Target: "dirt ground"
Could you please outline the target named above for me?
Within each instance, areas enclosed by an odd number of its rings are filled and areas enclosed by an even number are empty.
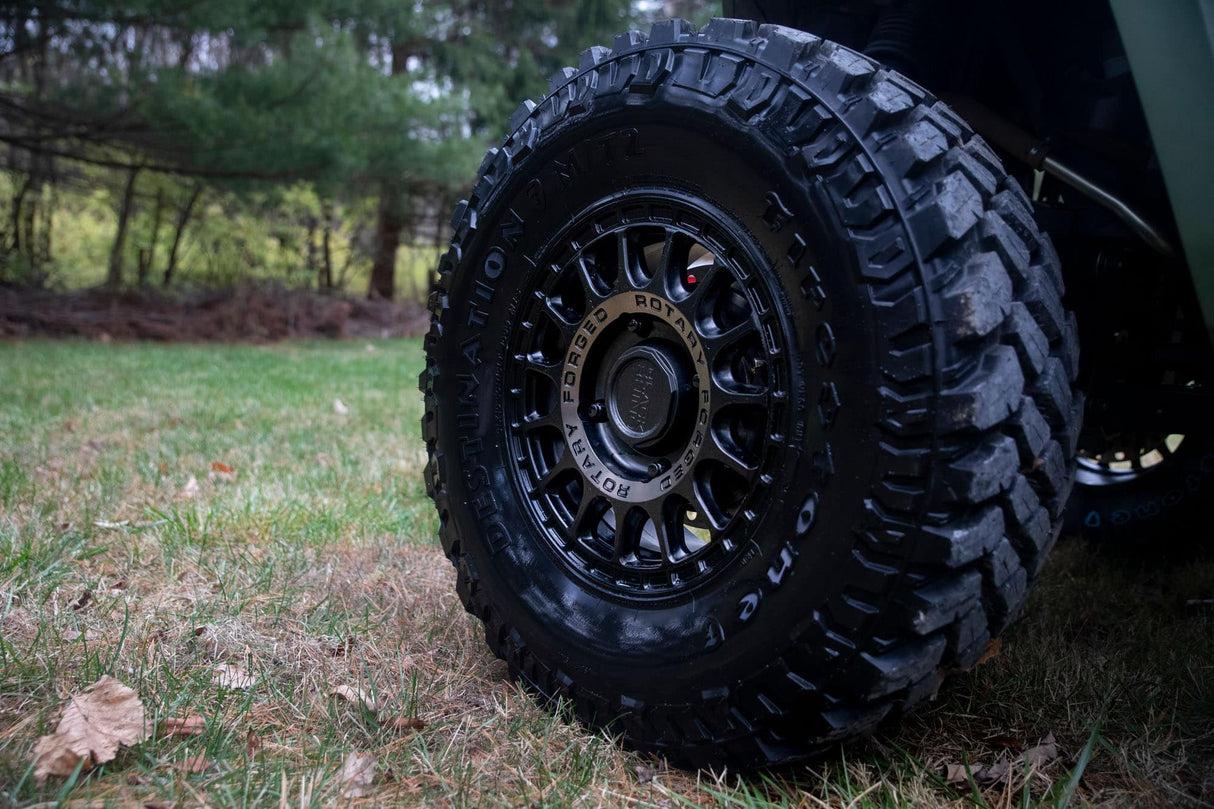
[[[96,289],[65,293],[0,288],[0,338],[81,337],[100,340],[127,339],[173,342],[219,341],[266,341],[309,337],[352,338],[409,337],[423,334],[428,325],[428,312],[416,303],[361,299],[272,286],[239,285],[230,289],[193,292],[169,295],[155,291],[126,291],[117,293]]]

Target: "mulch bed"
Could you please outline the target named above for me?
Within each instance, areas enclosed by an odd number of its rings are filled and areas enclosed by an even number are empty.
[[[427,310],[415,303],[351,298],[275,286],[243,284],[229,289],[187,292],[174,295],[153,291],[126,291],[114,293],[99,288],[68,293],[0,288],[0,338],[79,337],[102,340],[121,339],[181,342],[230,341],[267,342],[281,339],[318,337],[345,338],[409,337],[424,334],[429,322]]]

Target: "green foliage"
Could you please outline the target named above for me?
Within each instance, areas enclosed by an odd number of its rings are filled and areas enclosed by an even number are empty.
[[[14,214],[35,212],[24,231],[4,235],[12,250],[0,253],[0,282],[73,284],[121,280],[123,267],[142,266],[152,280],[161,275],[177,233],[177,214],[189,204],[198,177],[208,184],[202,202],[182,232],[177,278],[210,284],[263,275],[302,281],[331,265],[334,285],[365,276],[385,228],[372,226],[380,194],[402,201],[406,244],[445,221],[449,204],[466,190],[488,143],[503,134],[510,111],[523,99],[544,93],[547,77],[591,43],[606,41],[633,20],[629,0],[512,0],[506,3],[402,2],[395,0],[132,0],[119,4],[90,0],[35,3],[0,10],[0,38],[22,57],[0,61],[0,98],[22,112],[8,120],[7,186],[4,196]],[[129,167],[141,167],[123,238],[117,235]],[[317,258],[316,240],[328,229],[328,262]]]

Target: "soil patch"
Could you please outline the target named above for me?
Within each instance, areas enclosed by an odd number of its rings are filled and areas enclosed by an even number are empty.
[[[68,293],[0,288],[0,338],[55,337],[82,337],[101,340],[126,339],[180,342],[211,341],[246,341],[259,342],[308,337],[353,338],[408,337],[423,335],[429,324],[428,312],[416,303],[360,299],[268,285],[243,285],[227,289],[187,292],[173,295],[152,291],[110,292],[99,288]]]

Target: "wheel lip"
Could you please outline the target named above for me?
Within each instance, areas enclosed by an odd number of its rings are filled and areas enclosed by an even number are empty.
[[[708,198],[652,184],[653,179],[644,179],[628,187],[613,190],[587,202],[531,252],[531,266],[552,266],[554,276],[564,271],[591,242],[627,228],[647,226],[677,231],[710,248],[743,290],[752,309],[751,322],[775,369],[753,484],[746,499],[712,543],[676,562],[629,571],[634,581],[625,582],[611,563],[586,556],[578,540],[566,540],[548,507],[540,505],[528,488],[528,479],[539,480],[525,456],[530,454],[526,432],[521,429],[521,409],[507,396],[503,402],[502,433],[518,466],[507,476],[540,542],[567,574],[610,599],[625,598],[657,603],[680,599],[715,580],[743,556],[741,550],[754,546],[754,531],[772,489],[773,477],[765,471],[775,464],[785,446],[782,437],[797,421],[786,405],[791,381],[787,350],[796,344],[796,332],[778,304],[780,293],[773,287],[775,275],[760,270],[767,265],[766,253],[737,215],[720,208]],[[516,355],[528,315],[524,308],[506,331],[507,357]],[[621,214],[638,202],[676,212],[675,217],[635,219]],[[535,283],[520,290],[519,300],[527,301],[548,284],[537,274]],[[574,249],[562,257],[563,265],[551,264],[548,257],[559,256],[573,238],[590,230],[594,236],[574,242]],[[522,378],[522,371],[506,370],[503,378],[507,392]],[[782,348],[774,348],[769,339],[772,333],[780,335]]]
[[[604,301],[585,317],[570,342],[575,345],[579,335],[587,338],[586,345],[578,349],[579,353],[567,346],[562,375],[563,383],[559,392],[566,449],[579,459],[579,466],[589,461],[592,465],[583,467],[592,473],[596,469],[612,470],[595,449],[592,441],[582,441],[582,452],[577,449],[578,439],[586,435],[584,420],[579,412],[582,374],[586,366],[581,360],[590,354],[594,344],[607,330],[602,327],[630,314],[644,314],[658,317],[678,331],[674,321],[684,321],[685,328],[680,333],[697,373],[703,381],[709,378],[707,359],[688,317],[672,303],[658,296],[638,293],[621,292]],[[592,483],[606,497],[630,504],[640,504],[654,501],[664,496],[673,486],[672,473],[655,476],[647,481],[625,478],[617,473],[614,477],[606,473],[599,481],[584,473],[583,478]],[[696,427],[688,441],[674,457],[694,462],[704,441],[708,438],[708,426],[711,415],[711,385],[705,384],[701,386],[697,406]],[[622,484],[628,489],[625,495],[618,494]],[[643,307],[636,299],[647,298]],[[661,300],[657,307],[652,307],[652,302]]]
[[[1148,467],[1133,468],[1126,470],[1113,469],[1108,465],[1083,454],[1083,447],[1076,456],[1076,484],[1096,488],[1104,488],[1130,484],[1154,475],[1176,463],[1178,454],[1182,452],[1187,440],[1183,434],[1165,433],[1163,442],[1144,453],[1140,453],[1139,458],[1162,449],[1162,460]],[[1181,439],[1174,448],[1167,447],[1167,439],[1173,435],[1180,435]]]

